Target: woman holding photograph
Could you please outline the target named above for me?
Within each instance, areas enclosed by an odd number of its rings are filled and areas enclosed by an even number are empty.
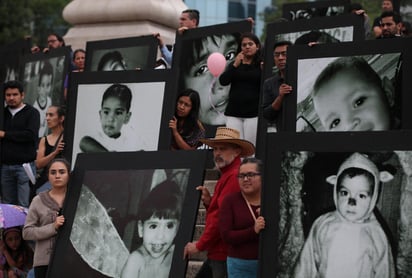
[[[169,122],[169,127],[172,132],[172,143],[171,148],[174,150],[192,150],[202,145],[199,140],[205,137],[205,129],[199,119],[200,98],[198,92],[191,89],[186,89],[181,93],[177,99],[174,117]]]
[[[240,39],[240,50],[236,56],[235,60],[227,67],[224,73],[220,76],[219,80],[222,85],[226,86],[230,85],[228,104],[225,111],[227,119],[226,126],[240,131],[240,138],[244,139],[256,144],[257,122],[260,90],[261,72],[261,49],[261,45],[257,36],[251,33],[244,33]]]
[[[51,254],[53,253],[56,237],[60,228],[65,223],[65,218],[61,213],[66,194],[68,184],[70,175],[70,164],[64,159],[55,159],[50,162],[48,169],[48,177],[52,188],[48,191],[42,192],[34,198],[30,206],[23,231],[23,238],[26,240],[31,240],[35,241],[35,248],[33,265],[36,278],[41,278],[46,277]]]
[[[228,277],[235,278],[253,278],[257,277],[259,241],[259,233],[265,226],[265,220],[260,214],[261,192],[261,186],[262,182],[261,173],[263,167],[261,161],[255,158],[245,158],[241,163],[239,168],[238,179],[240,187],[240,192],[233,193],[224,198],[220,209],[219,222],[220,232],[225,243],[229,245],[227,261],[227,267]]]

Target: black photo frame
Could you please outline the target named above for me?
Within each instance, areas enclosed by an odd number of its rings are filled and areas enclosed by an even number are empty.
[[[171,134],[168,124],[174,113],[175,105],[175,72],[168,70],[143,70],[141,71],[99,72],[73,72],[71,80],[71,90],[68,96],[68,113],[65,123],[65,156],[70,161],[74,161],[77,154],[81,152],[97,152],[101,150],[80,149],[80,143],[97,141],[108,151],[144,151],[166,150],[170,148]],[[100,119],[103,101],[103,95],[108,88],[116,84],[117,89],[121,88],[131,91],[131,99],[127,99],[124,93],[114,93],[123,98],[120,102],[123,107],[128,101],[130,105],[129,110],[121,121],[120,126],[115,128],[112,121],[107,127],[113,131],[103,130],[104,123]],[[94,141],[82,141],[80,140],[94,138]]]
[[[20,67],[23,61],[24,55],[30,53],[31,39],[27,38],[28,39],[19,39],[11,43],[4,45],[0,47],[0,59],[2,62],[0,66],[0,81],[5,82],[11,80],[20,80],[20,75],[21,71]]]
[[[330,0],[326,1],[305,2],[293,3],[289,3],[283,4],[282,9],[282,17],[291,21],[303,19],[308,19],[316,17],[341,15],[346,13],[348,4],[349,5],[351,0]]]
[[[379,130],[410,129],[412,125],[407,104],[411,102],[410,89],[406,83],[411,71],[412,56],[409,50],[412,46],[412,40],[406,39],[398,40],[382,40],[347,42],[336,44],[322,44],[312,47],[301,45],[292,46],[288,51],[288,66],[286,82],[294,88],[294,93],[285,98],[285,105],[283,110],[284,130],[291,131],[324,131],[328,130],[343,131],[349,130],[358,131]],[[323,69],[337,58],[344,60],[356,58],[361,58],[369,63],[369,67],[381,78],[380,90],[385,92],[376,96],[382,97],[381,104],[390,107],[381,113],[387,119],[382,119],[372,116],[368,122],[345,128],[343,117],[341,121],[342,125],[337,129],[335,123],[330,126],[327,120],[322,123],[315,112],[312,97],[313,85]],[[349,102],[329,103],[338,108]],[[349,84],[355,84],[354,79]],[[330,115],[324,112],[323,116]],[[369,109],[373,112],[379,110]],[[350,115],[355,115],[353,110]],[[366,88],[372,88],[371,84]],[[387,125],[381,125],[384,121]],[[345,86],[340,88],[349,88]]]
[[[217,126],[225,125],[226,120],[224,114],[227,102],[230,86],[222,86],[219,84],[218,77],[214,77],[208,70],[207,65],[207,58],[214,52],[220,52],[227,58],[227,64],[233,61],[238,51],[238,40],[242,32],[251,32],[251,22],[247,21],[240,21],[231,23],[203,27],[187,30],[182,35],[176,34],[176,42],[173,53],[173,68],[179,72],[178,93],[189,87],[199,92],[201,105],[199,119],[204,125],[206,129],[206,137],[210,137],[214,136]],[[212,94],[210,90],[215,90],[218,92]],[[207,48],[203,50],[204,44],[207,44]],[[202,78],[202,80],[194,80],[194,78]]]
[[[46,136],[48,132],[45,114],[49,106],[54,105],[60,106],[65,104],[64,93],[64,87],[69,70],[71,66],[71,47],[61,47],[56,49],[52,49],[45,53],[41,52],[32,54],[25,55],[23,59],[23,64],[21,68],[20,80],[22,80],[25,91],[25,97],[24,102],[30,104],[40,112],[40,122],[39,137]],[[40,79],[41,75],[45,77],[45,86],[47,102],[43,104],[39,102],[40,92],[41,92]]]
[[[171,262],[170,277],[184,277],[186,271],[187,261],[182,259],[183,249],[186,243],[192,239],[200,196],[195,186],[202,184],[207,151],[190,151],[185,152],[159,151],[155,152],[79,154],[72,176],[63,210],[65,217],[65,224],[59,234],[56,242],[54,254],[51,259],[48,277],[119,277],[129,253],[137,249],[137,222],[139,211],[145,203],[144,199],[159,186],[163,186],[163,191],[156,192],[158,198],[163,198],[165,194],[171,193],[164,190],[175,190],[176,184],[179,189],[179,195],[183,201],[180,207],[180,221],[177,233],[174,239],[174,250]],[[162,267],[159,263],[158,270],[160,271]]]
[[[104,67],[104,62],[105,60],[108,64],[110,59],[112,65],[108,68],[113,68],[116,62],[127,70],[145,70],[154,68],[156,59],[158,42],[156,38],[151,35],[144,36],[123,38],[94,41],[88,41],[86,44],[86,52],[85,71],[105,71],[99,68]],[[109,71],[113,69],[105,69]]]
[[[377,209],[374,214],[386,235],[396,263],[395,267],[398,275],[408,275],[410,267],[407,257],[411,255],[409,245],[411,238],[409,231],[411,227],[410,220],[410,210],[407,205],[411,202],[408,190],[410,182],[412,155],[411,131],[401,131],[389,131],[377,134],[373,132],[345,133],[334,132],[326,133],[301,133],[285,132],[268,134],[268,146],[265,158],[264,185],[262,196],[262,213],[265,218],[266,224],[262,234],[260,247],[261,277],[294,277],[293,272],[309,230],[314,220],[319,216],[334,209],[333,194],[333,187],[325,182],[325,178],[331,175],[336,175],[339,167],[344,159],[354,152],[368,154],[370,159],[375,163],[380,171],[389,171],[395,177],[392,181],[383,183],[377,205]]]

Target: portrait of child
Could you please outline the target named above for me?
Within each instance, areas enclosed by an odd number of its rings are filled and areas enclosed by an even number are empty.
[[[52,104],[51,94],[53,86],[53,67],[48,61],[44,61],[39,73],[37,96],[37,98],[33,104],[33,107],[39,111],[40,115],[40,119],[39,138],[48,134],[46,118],[46,112],[49,106],[53,105]]]
[[[178,231],[182,206],[182,193],[174,181],[167,180],[154,187],[140,205],[137,217],[137,228],[139,240],[138,246],[136,250],[132,251],[123,269],[121,277],[126,278],[136,277],[143,278],[153,278],[151,277],[165,278],[169,277],[169,274],[173,256],[174,246],[174,240]]]
[[[126,70],[127,66],[122,55],[119,51],[110,51],[103,55],[100,59],[97,68],[98,71],[119,71]]]
[[[230,86],[222,86],[219,82],[218,78],[214,81],[214,76],[208,71],[207,60],[210,54],[217,52],[221,53],[226,59],[226,66],[234,60],[238,49],[238,45],[237,38],[241,35],[237,34],[225,34],[223,35],[217,35],[207,36],[197,39],[184,42],[182,49],[182,53],[188,53],[187,58],[182,59],[181,69],[182,73],[180,84],[180,91],[189,88],[198,91],[200,96],[200,111],[199,118],[202,123],[209,125],[223,125],[227,122],[224,114],[227,104]]]
[[[366,155],[355,152],[346,159],[340,166],[336,175],[327,177],[327,182],[333,185],[333,198],[336,209],[319,216],[313,224],[305,242],[294,271],[294,277],[395,277],[395,267],[390,243],[386,234],[374,213],[380,190],[381,182],[389,182],[393,177],[388,171],[379,171],[377,167]]]
[[[122,146],[127,146],[126,138],[122,137],[122,127],[128,123],[132,114],[130,111],[132,96],[131,90],[126,85],[118,84],[113,84],[105,90],[101,103],[101,108],[99,113],[101,128],[94,137],[88,136],[83,137],[80,142],[80,149],[84,152],[94,152],[111,151],[119,149]]]

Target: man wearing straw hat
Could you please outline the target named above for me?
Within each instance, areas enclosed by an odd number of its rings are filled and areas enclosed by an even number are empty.
[[[208,268],[212,271],[212,276],[208,275],[208,277],[219,278],[227,277],[226,266],[227,250],[227,246],[223,241],[220,235],[218,224],[218,219],[219,209],[222,201],[228,194],[240,191],[237,175],[241,160],[240,158],[253,155],[255,151],[254,145],[248,141],[240,139],[239,131],[231,128],[223,127],[218,127],[214,138],[199,140],[203,143],[213,148],[213,154],[215,165],[221,172],[221,176],[216,184],[213,196],[211,196],[209,190],[204,186],[200,186],[196,188],[202,191],[202,200],[207,210],[205,230],[197,242],[191,242],[187,243],[184,249],[184,256],[185,258],[201,251],[208,251],[207,258],[196,277],[207,277],[203,275]]]

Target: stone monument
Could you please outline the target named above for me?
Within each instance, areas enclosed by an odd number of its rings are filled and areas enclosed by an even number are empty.
[[[179,23],[179,16],[187,7],[182,0],[80,0],[73,0],[63,9],[63,16],[66,21],[73,25],[68,31],[64,37],[66,44],[71,45],[73,50],[79,48],[86,48],[86,41],[91,41],[147,35],[156,33],[160,33],[167,44],[173,44],[175,39],[175,33]]]

